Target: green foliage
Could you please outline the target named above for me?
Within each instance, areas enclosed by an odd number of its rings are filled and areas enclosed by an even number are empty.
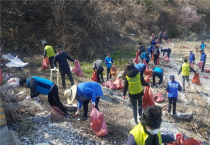
[[[168,5],[168,4],[173,2],[173,0],[165,0],[163,1],[164,5]]]
[[[92,63],[84,62],[80,62],[80,65],[83,71],[84,77],[90,78],[93,72],[93,67],[92,69],[93,65]]]
[[[134,47],[133,49],[129,50],[125,50],[119,49],[114,51],[114,52],[111,56],[114,61],[117,60],[121,59],[120,60],[123,58],[126,58],[135,57],[135,56],[136,51]]]
[[[153,6],[153,1],[151,0],[145,0],[146,8],[147,8],[147,12],[152,10]]]
[[[39,67],[43,66],[42,65],[42,62],[36,62],[36,66]]]
[[[176,25],[174,24],[168,24],[167,27],[168,36],[171,37],[175,37],[179,35],[180,33]]]

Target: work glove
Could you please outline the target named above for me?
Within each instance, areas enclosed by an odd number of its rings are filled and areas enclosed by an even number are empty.
[[[95,106],[95,102],[92,102],[92,106]]]
[[[113,62],[108,62],[111,63]]]
[[[77,112],[75,114],[76,117],[80,115],[80,110],[77,110]]]
[[[58,68],[54,67],[54,71],[55,70]]]
[[[125,100],[125,96],[123,96],[124,101]]]

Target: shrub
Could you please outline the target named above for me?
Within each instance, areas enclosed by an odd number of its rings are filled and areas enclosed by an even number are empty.
[[[171,37],[175,37],[179,35],[180,34],[179,30],[175,24],[168,24],[167,27],[168,36]]]

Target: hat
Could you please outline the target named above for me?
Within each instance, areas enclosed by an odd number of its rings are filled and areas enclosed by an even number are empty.
[[[175,79],[175,77],[176,76],[172,75],[171,74],[170,79]]]
[[[75,99],[77,90],[77,86],[75,85],[74,85],[70,88],[72,89],[67,89],[64,91],[64,95],[67,99],[67,104],[71,104]]]
[[[19,81],[19,86],[22,86],[25,82],[26,84],[26,78],[21,78]]]
[[[189,52],[192,53],[192,51]]]

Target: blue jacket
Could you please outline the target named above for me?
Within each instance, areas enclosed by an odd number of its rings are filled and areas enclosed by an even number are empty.
[[[203,50],[206,46],[203,42],[200,46],[201,49]]]
[[[141,58],[146,60],[146,61],[150,59],[147,53],[145,52],[143,52],[141,56]]]
[[[161,68],[157,67],[152,71],[155,71],[159,73],[163,73],[163,70]]]
[[[98,83],[94,82],[83,82],[85,83],[81,83],[77,86],[77,90],[78,98],[75,99],[78,101],[78,108],[82,109],[79,107],[82,106],[82,102],[84,101],[91,100],[92,98],[92,102],[95,102],[95,99],[98,97],[103,96],[103,93],[101,87]]]
[[[114,62],[110,56],[110,58],[106,57],[105,59],[105,63],[107,68],[111,68],[112,66],[112,63],[115,63]],[[109,63],[109,62],[113,62],[111,63]]]
[[[195,55],[194,54],[190,54],[189,57],[190,63],[193,61],[195,61]]]
[[[54,83],[50,81],[47,79],[34,76],[31,77],[27,79],[27,84],[28,86],[31,90],[31,95],[30,93],[31,98],[33,98],[37,96],[39,95],[37,94],[42,94],[46,95],[49,94],[49,93],[52,88],[51,88]]]
[[[148,54],[149,56],[152,48],[151,47],[153,46],[150,46],[146,49],[148,49]]]
[[[151,45],[156,45],[157,44],[154,40],[153,42],[152,40]]]
[[[200,61],[202,61],[206,62],[206,55],[207,54],[203,53],[202,52]]]
[[[181,85],[177,82],[175,81],[173,82],[169,81],[167,85],[166,91],[168,91],[168,97],[178,97],[178,91],[181,91],[182,89]]]
[[[65,68],[69,69],[69,65],[68,64],[67,59],[73,62],[74,62],[74,59],[70,58],[67,54],[66,52],[62,51],[62,53],[60,54],[57,53],[54,57],[54,62],[53,60],[54,64],[54,67],[57,67],[57,60],[59,64],[59,69],[65,69]]]
[[[146,65],[142,63],[138,63],[140,64],[136,64],[135,66],[138,70],[139,72],[144,73],[145,69],[146,69]]]

